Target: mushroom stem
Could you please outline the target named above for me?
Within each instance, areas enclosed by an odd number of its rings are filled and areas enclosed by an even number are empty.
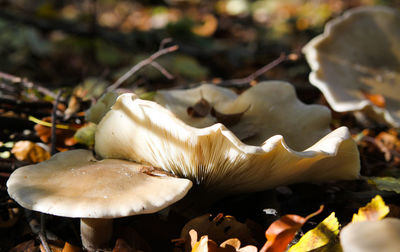
[[[112,235],[113,219],[91,218],[81,218],[80,224],[81,234],[82,243],[85,249],[89,251],[95,251],[99,249],[103,249],[107,247],[108,243],[110,240]]]

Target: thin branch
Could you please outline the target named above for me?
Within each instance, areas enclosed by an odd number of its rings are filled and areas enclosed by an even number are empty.
[[[56,152],[56,122],[55,124],[56,119],[57,105],[58,107],[59,100],[63,92],[61,89],[58,93],[54,103],[51,118],[52,122],[51,129],[51,155],[54,155]]]
[[[251,82],[268,71],[272,69],[284,61],[289,59],[288,55],[282,53],[279,57],[261,68],[256,71],[248,76],[244,78],[228,80],[227,80],[217,84],[220,86],[231,87],[244,87],[248,86]]]
[[[159,50],[161,50],[165,48],[166,44],[171,42],[174,40],[171,38],[164,38],[161,42],[159,48]]]
[[[173,45],[175,46],[168,47],[158,51],[151,55],[151,56],[135,65],[115,82],[110,86],[107,89],[108,92],[112,91],[116,89],[125,81],[135,73],[145,66],[152,63],[154,60],[163,55],[177,50],[179,48],[178,45]]]
[[[174,76],[170,73],[161,65],[158,62],[154,61],[152,63],[151,61],[151,66],[153,66],[155,68],[161,73],[168,79],[174,79]]]
[[[56,99],[56,95],[53,92],[46,88],[40,85],[34,83],[25,78],[23,78],[6,73],[2,72],[0,72],[0,79],[3,79],[13,83],[18,83],[22,84],[25,88],[33,89],[33,88],[37,90],[37,91],[41,93],[49,96],[55,99]]]
[[[51,248],[49,246],[46,238],[44,232],[43,234],[41,230],[39,233],[39,238],[44,248],[45,252],[52,252]]]

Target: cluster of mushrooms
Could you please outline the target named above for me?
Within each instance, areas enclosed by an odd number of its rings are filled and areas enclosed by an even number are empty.
[[[261,191],[281,185],[302,182],[317,182],[346,179],[356,179],[359,175],[360,164],[357,147],[346,126],[332,131],[329,126],[331,120],[330,109],[320,105],[305,105],[297,99],[292,84],[280,81],[260,82],[239,95],[228,89],[209,84],[204,84],[193,89],[158,91],[152,101],[141,99],[133,93],[107,95],[97,103],[89,113],[97,123],[94,150],[98,160],[90,150],[72,150],[56,154],[48,161],[19,168],[10,177],[7,184],[9,195],[25,208],[59,216],[81,218],[81,236],[84,247],[90,251],[106,247],[112,235],[112,218],[156,212],[182,199],[194,184],[201,186],[206,192],[228,194]],[[363,84],[368,85],[377,81],[363,72],[363,67],[355,77],[347,67],[357,68],[365,62],[355,63],[345,57],[357,54],[353,50],[366,50],[371,47],[389,50],[376,45],[379,35],[374,41],[355,38],[366,46],[354,48],[346,45],[355,39],[348,36],[362,36],[363,32],[348,32],[348,29],[371,29],[357,24],[358,20],[374,24],[385,32],[382,27],[400,27],[399,14],[385,8],[364,8],[348,13],[328,25],[324,35],[310,42],[304,49],[313,71],[309,80],[321,89],[334,109],[345,111],[351,103],[360,109],[368,102],[350,100],[360,98],[360,93],[345,90],[351,84],[358,85],[355,89],[365,92]],[[388,99],[386,108],[374,109],[394,124],[399,123],[398,110],[393,113],[392,99]],[[335,46],[347,46],[340,49],[344,57],[335,51]],[[398,28],[393,40],[399,41],[400,33]],[[393,75],[398,81],[398,72]]]

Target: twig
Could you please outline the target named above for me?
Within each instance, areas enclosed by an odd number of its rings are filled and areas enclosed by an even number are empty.
[[[46,238],[44,232],[43,234],[41,230],[39,233],[39,238],[44,248],[45,252],[52,252],[51,248],[49,246]],[[42,215],[44,215],[43,213]]]
[[[7,73],[1,72],[0,73],[0,79],[3,79],[13,83],[18,83],[22,84],[25,88],[30,88],[30,89],[34,88],[41,93],[49,96],[55,99],[57,97],[56,96],[53,92],[46,88],[40,85],[34,83],[30,81],[25,78],[18,77]]]
[[[56,115],[58,103],[61,96],[63,92],[64,91],[60,90],[57,95],[54,103],[51,117],[52,122],[51,131],[51,155],[54,155],[56,152],[56,122],[55,124],[56,119]],[[45,252],[52,252],[52,251],[48,244],[46,236],[45,223],[45,214],[41,213],[40,216],[40,225],[39,238],[44,248]]]
[[[51,155],[54,155],[56,152],[56,122],[55,124],[56,119],[57,105],[58,107],[59,100],[63,92],[61,89],[58,93],[56,98],[54,104],[51,117],[52,122],[51,129]]]
[[[107,89],[108,92],[112,91],[116,89],[125,81],[135,73],[142,68],[147,65],[152,63],[154,60],[163,55],[177,50],[179,48],[178,45],[174,45],[166,48],[164,48],[156,52],[149,57],[147,59],[143,60],[134,66],[127,72],[122,76],[115,82],[110,86]]]
[[[174,79],[174,76],[167,71],[164,67],[157,62],[155,61],[151,62],[150,64],[159,71],[167,78],[171,80],[172,79]]]
[[[261,68],[256,71],[248,76],[244,78],[228,80],[227,80],[217,84],[220,86],[229,87],[244,87],[248,86],[250,82],[251,82],[266,72],[270,70],[289,58],[288,57],[285,53],[282,53],[279,57]]]
[[[161,42],[159,47],[159,51],[160,50],[164,49],[166,44],[171,42],[173,41],[172,38],[164,38]]]

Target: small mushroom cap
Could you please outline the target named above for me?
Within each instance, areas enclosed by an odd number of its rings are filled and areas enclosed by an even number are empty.
[[[188,178],[208,189],[228,193],[265,190],[277,186],[291,183],[312,181],[319,182],[328,180],[357,178],[360,167],[357,146],[345,126],[330,133],[328,128],[329,111],[321,106],[306,106],[293,101],[287,97],[295,99],[293,87],[288,84],[280,82],[272,82],[258,85],[234,100],[233,104],[239,106],[237,101],[246,102],[245,108],[254,100],[262,106],[261,100],[265,99],[267,106],[262,108],[251,106],[242,119],[249,113],[256,119],[256,114],[252,115],[252,110],[260,111],[257,115],[264,125],[259,126],[263,130],[269,126],[273,129],[268,132],[271,136],[258,146],[244,144],[220,122],[204,128],[196,128],[187,124],[170,111],[155,102],[140,99],[134,94],[123,94],[118,98],[111,111],[107,113],[98,126],[95,138],[95,152],[104,158],[118,158],[132,160],[161,168],[178,176]],[[264,95],[269,91],[284,95],[282,99],[290,105],[284,103],[270,104]],[[276,125],[283,127],[282,131],[289,136],[292,145],[306,150],[296,152],[286,144],[283,136],[278,134]],[[300,141],[296,142],[296,133]],[[308,108],[315,113],[310,114]],[[310,135],[311,140],[304,136]],[[325,136],[319,139],[315,136]],[[256,96],[261,94],[261,98]],[[306,138],[306,143],[302,142]]]
[[[374,252],[379,251],[392,252],[396,252],[400,251],[400,219],[390,217],[377,221],[366,221],[351,223],[347,225],[341,230],[340,237],[340,242],[344,252]]]
[[[364,109],[378,120],[383,120],[396,127],[400,127],[400,12],[389,7],[375,6],[356,8],[345,12],[343,16],[334,19],[326,24],[324,33],[314,38],[304,47],[303,51],[312,70],[309,78],[311,83],[320,89],[333,109],[340,112],[360,110]],[[375,103],[368,99],[368,95],[379,95],[384,98],[384,104]]]
[[[190,180],[166,176],[153,176],[142,172],[143,165],[127,161],[109,159],[98,161],[94,158],[92,152],[87,150],[73,150],[56,154],[49,160],[40,163],[19,168],[13,172],[7,183],[9,195],[25,208],[50,214],[67,217],[92,218],[112,218],[156,212],[170,205],[184,197],[192,185]]]

